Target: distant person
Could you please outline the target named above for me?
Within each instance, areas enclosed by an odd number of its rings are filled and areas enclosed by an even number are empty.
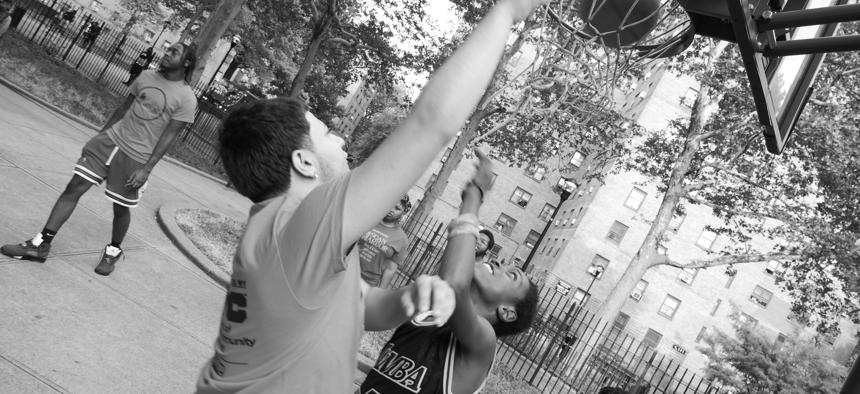
[[[0,37],[2,37],[8,30],[11,24],[11,15],[12,7],[11,3],[6,0],[0,0]]]
[[[495,244],[493,234],[490,230],[486,229],[481,229],[475,246],[475,257],[477,262],[483,262],[485,259],[487,254],[491,251]]]
[[[146,71],[132,84],[130,94],[122,105],[116,110],[103,128],[85,145],[74,171],[74,175],[56,202],[42,231],[31,239],[19,244],[11,244],[0,247],[0,252],[9,257],[43,262],[47,259],[54,237],[73,212],[79,200],[90,187],[106,181],[105,195],[113,204],[113,222],[111,240],[104,248],[95,272],[105,276],[110,274],[123,253],[121,246],[130,224],[131,216],[130,208],[136,207],[152,170],[165,154],[180,131],[195,118],[196,99],[188,83],[188,79],[196,64],[195,47],[178,43],[168,49],[161,61],[159,71]]]
[[[439,275],[453,287],[456,295],[456,307],[449,323],[440,327],[425,326],[419,321],[401,325],[384,346],[373,368],[367,375],[359,390],[359,394],[387,394],[474,393],[481,389],[491,369],[495,355],[497,338],[522,332],[530,326],[537,312],[538,294],[535,284],[518,268],[505,268],[496,264],[475,261],[474,255],[479,232],[478,211],[485,193],[489,193],[492,183],[492,172],[489,158],[478,150],[479,165],[476,174],[463,190],[460,215],[448,225],[448,243],[442,257]]]
[[[369,287],[361,279],[356,242],[384,217],[433,162],[441,150],[456,136],[482,96],[498,64],[514,24],[526,18],[541,0],[498,0],[457,50],[432,74],[406,118],[360,166],[350,172],[343,140],[305,109],[305,104],[294,97],[262,100],[237,107],[224,120],[219,138],[222,163],[236,190],[254,203],[237,251],[212,357],[203,367],[197,382],[197,393],[303,393],[336,394],[352,392],[361,330],[391,329],[411,318],[421,320],[428,311],[431,324],[444,324],[454,310],[454,295],[450,285],[436,277],[419,276],[413,284],[393,291]],[[472,263],[475,245],[468,253]]]
[[[128,80],[123,83],[129,86],[144,70],[148,69],[150,64],[154,57],[154,47],[148,47],[141,52],[135,62],[131,64],[130,70],[130,74]]]
[[[361,278],[372,287],[388,288],[398,269],[404,262],[406,255],[406,249],[408,245],[408,237],[400,226],[400,219],[412,207],[407,194],[401,199],[376,226],[361,237],[358,244],[360,251],[359,258],[361,266]]]

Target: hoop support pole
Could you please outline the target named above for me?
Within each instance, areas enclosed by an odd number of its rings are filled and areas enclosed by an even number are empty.
[[[774,57],[798,55],[850,51],[860,51],[860,35],[846,36],[823,37],[808,39],[781,41],[764,46],[761,51],[766,57]]]
[[[860,20],[860,4],[846,4],[826,7],[792,11],[769,12],[765,12],[760,19],[756,21],[757,29],[761,32],[783,28],[791,28],[803,26],[818,25],[832,23],[857,21]]]

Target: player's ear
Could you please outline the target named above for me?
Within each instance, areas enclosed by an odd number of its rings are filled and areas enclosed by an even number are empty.
[[[306,149],[295,149],[291,155],[291,164],[294,170],[300,175],[307,178],[318,178],[318,173],[316,169],[316,159],[311,151]]]
[[[517,318],[517,313],[513,305],[501,305],[496,309],[496,313],[499,320],[505,322],[514,322]]]

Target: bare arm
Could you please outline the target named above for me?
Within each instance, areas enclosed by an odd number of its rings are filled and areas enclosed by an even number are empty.
[[[110,117],[106,123],[99,131],[100,134],[105,131],[122,119],[125,114],[131,106],[136,96],[129,94],[126,98],[124,102],[112,113]]]
[[[179,133],[188,123],[171,119],[156,144],[148,160],[142,168],[135,171],[129,178],[126,185],[127,187],[136,188],[141,186],[145,183],[154,167],[163,157]]]
[[[365,309],[365,329],[369,331],[377,331],[390,329],[396,327],[419,314],[428,311],[434,311],[435,321],[438,325],[444,324],[449,318],[455,307],[455,298],[450,286],[446,282],[435,276],[422,275],[408,286],[393,290],[370,287],[362,281]]]
[[[443,255],[439,275],[451,285],[454,290],[456,301],[456,306],[450,322],[455,335],[467,354],[485,362],[493,357],[496,338],[493,328],[487,320],[478,315],[471,298],[471,285],[475,267],[475,254],[476,236],[472,234],[465,234],[451,235]],[[479,151],[476,151],[480,161],[478,172],[472,182],[467,184],[463,192],[463,199],[460,210],[461,218],[465,215],[477,215],[481,204],[482,192],[489,192],[492,176],[492,170],[490,162],[486,155]]]
[[[426,169],[433,159],[458,131],[472,112],[491,78],[503,51],[513,23],[526,17],[541,0],[500,0],[487,14],[472,32],[470,36],[433,75],[426,85],[408,117],[352,175],[346,197],[345,212],[351,212],[344,219],[343,247],[347,247],[378,221]]]
[[[397,270],[398,266],[396,262],[389,260],[387,266],[383,271],[379,287],[384,289],[388,288]]]

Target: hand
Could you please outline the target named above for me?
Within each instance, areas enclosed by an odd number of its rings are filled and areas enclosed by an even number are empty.
[[[549,0],[503,0],[496,4],[507,6],[511,10],[514,23],[518,23],[526,19],[538,6],[549,3]]]
[[[145,184],[150,174],[150,170],[146,168],[142,168],[133,172],[125,184],[126,188],[133,189],[137,189]]]
[[[433,325],[440,326],[444,325],[453,313],[456,305],[455,298],[455,294],[451,286],[446,282],[437,276],[420,275],[401,298],[401,303],[407,316],[411,319],[420,321],[426,325]],[[429,311],[429,320],[423,319]]]
[[[475,153],[478,158],[478,162],[476,165],[476,173],[472,180],[485,194],[492,188],[494,175],[492,162],[489,158],[483,151],[476,149]]]
[[[385,244],[387,245],[384,245],[382,250],[384,254],[387,258],[392,258],[396,255],[397,251],[390,245]]]

